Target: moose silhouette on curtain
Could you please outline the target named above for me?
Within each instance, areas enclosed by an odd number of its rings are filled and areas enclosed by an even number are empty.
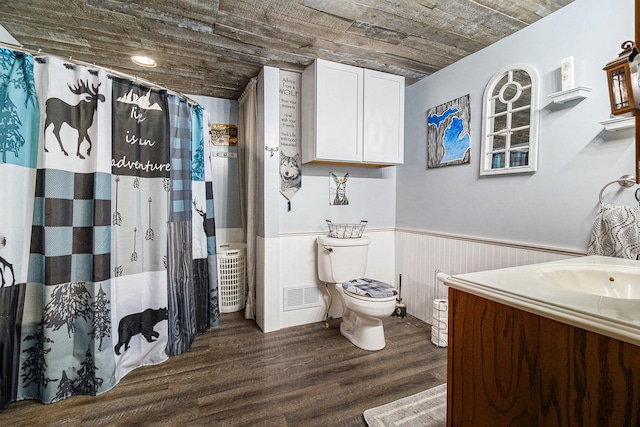
[[[55,98],[49,98],[46,102],[46,118],[44,127],[45,133],[49,126],[53,125],[53,132],[60,146],[61,151],[67,156],[68,154],[64,147],[60,135],[60,130],[63,124],[67,124],[78,132],[77,148],[76,155],[81,159],[85,158],[80,152],[81,145],[84,140],[88,141],[87,155],[91,154],[92,142],[88,132],[94,120],[94,114],[97,109],[98,101],[104,102],[106,97],[98,92],[101,83],[89,86],[88,81],[83,81],[79,80],[75,86],[67,85],[72,93],[78,95],[86,94],[86,97],[75,105],[71,105],[61,99]],[[49,152],[45,144],[44,152]]]

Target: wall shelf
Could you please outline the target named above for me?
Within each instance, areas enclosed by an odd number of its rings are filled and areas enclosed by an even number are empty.
[[[635,117],[628,117],[616,117],[598,122],[603,126],[605,130],[613,132],[634,127],[635,123]]]
[[[574,88],[554,93],[548,95],[554,103],[562,104],[573,100],[586,98],[593,88],[585,86],[579,86]]]

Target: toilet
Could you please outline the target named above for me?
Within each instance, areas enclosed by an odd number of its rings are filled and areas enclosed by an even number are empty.
[[[362,277],[366,270],[370,240],[367,236],[356,238],[343,239],[324,236],[319,236],[317,240],[318,252],[318,275],[320,280],[326,284],[333,284],[341,297],[343,304],[342,322],[340,326],[341,334],[351,341],[357,347],[371,351],[380,350],[385,347],[385,340],[382,319],[391,315],[395,309],[397,293],[391,285]],[[373,290],[365,290],[373,285]]]

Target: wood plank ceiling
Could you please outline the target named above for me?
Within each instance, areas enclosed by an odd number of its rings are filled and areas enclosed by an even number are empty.
[[[237,100],[250,79],[258,74],[263,65],[300,72],[317,58],[403,75],[410,84],[525,27],[568,4],[574,0],[236,0],[0,0],[0,24],[27,49],[95,64],[147,80],[181,93],[202,95]],[[131,63],[130,56],[136,54],[152,56],[158,63],[157,68],[144,68]]]

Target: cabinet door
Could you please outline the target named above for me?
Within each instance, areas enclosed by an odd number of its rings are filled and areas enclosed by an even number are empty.
[[[368,163],[399,164],[403,163],[404,131],[404,77],[365,69],[364,88],[364,121],[363,160]]]
[[[640,347],[635,345],[543,317],[449,287],[449,335],[447,393],[447,426],[569,426],[598,425],[607,426],[640,425]]]
[[[362,162],[362,132],[363,110],[362,98],[363,84],[363,69],[321,60],[317,60],[317,83],[316,94],[317,98],[316,113],[316,158],[322,160],[328,160]]]

